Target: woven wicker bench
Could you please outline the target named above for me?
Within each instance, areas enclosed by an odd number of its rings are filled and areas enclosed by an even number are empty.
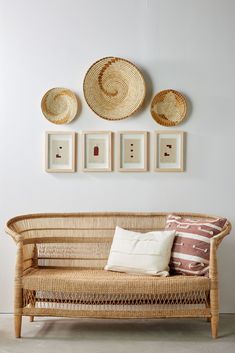
[[[83,317],[98,318],[152,318],[175,317],[198,317],[211,319],[212,336],[216,338],[219,317],[217,263],[216,251],[221,241],[230,231],[231,225],[227,222],[225,229],[211,240],[210,265],[209,277],[185,276],[158,277],[146,276],[137,276],[121,273],[110,272],[102,269],[106,263],[116,224],[124,228],[142,232],[164,229],[167,213],[81,213],[77,214],[39,214],[20,216],[9,220],[6,227],[6,232],[12,236],[17,245],[16,269],[15,274],[15,336],[20,338],[22,316],[30,316],[31,322],[35,316]],[[180,214],[189,217],[215,218],[207,215],[188,214]]]

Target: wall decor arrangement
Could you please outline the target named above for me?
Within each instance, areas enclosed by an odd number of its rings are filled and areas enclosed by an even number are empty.
[[[147,171],[148,167],[148,153],[147,149],[148,145],[147,143],[148,133],[145,131],[127,131],[123,132],[118,132],[118,170],[122,172],[131,172],[135,171],[136,172]]]
[[[45,137],[45,170],[52,173],[63,172],[75,172],[76,166],[76,133],[72,132],[57,132],[46,132]]]
[[[53,88],[47,91],[43,97],[41,103],[41,109],[43,114],[47,120],[55,124],[68,124],[74,119],[77,114],[78,108],[78,102],[75,94],[70,90],[65,88],[61,88]]]
[[[142,105],[146,94],[146,88],[143,76],[138,68],[128,60],[116,57],[107,57],[99,60],[90,67],[87,72],[84,79],[83,86],[84,96],[89,107],[100,117],[109,120],[120,120],[128,117],[135,113]]]
[[[169,131],[163,130],[165,131],[155,131],[155,170],[161,172],[184,172],[184,131]]]
[[[91,171],[89,172],[96,171],[94,172],[101,171],[112,171],[112,132],[108,131],[96,131],[94,132],[83,132],[82,136],[83,146],[83,171]]]
[[[119,172],[148,172],[149,152],[148,144],[149,136],[149,131],[122,131],[115,134],[116,156],[117,161],[116,165]],[[114,133],[110,131],[86,131],[82,133],[82,170],[85,172],[111,172],[113,169],[114,161],[113,138]],[[154,138],[154,171],[159,172],[180,172],[184,171],[184,155],[185,143],[184,138],[185,132],[181,131],[171,131],[165,130],[163,131],[155,131]],[[57,132],[46,132],[45,137],[45,170],[48,172],[75,172],[76,158],[76,132]]]
[[[146,93],[146,85],[141,71],[132,63],[125,59],[111,56],[100,59],[90,66],[84,77],[83,86],[84,97],[88,105],[99,117],[112,121],[124,119],[134,114],[143,104]],[[117,150],[117,170],[121,172],[148,172],[148,131],[123,131],[116,134]],[[82,133],[82,168],[84,172],[112,171],[114,166],[113,157],[113,133],[109,131],[87,131]],[[161,172],[175,172],[184,171],[184,131],[155,131],[155,146],[154,171]],[[75,172],[75,154],[76,132],[46,132],[46,164],[45,168],[47,172]],[[42,111],[47,120],[55,124],[69,124],[75,117],[78,110],[78,102],[75,94],[70,89],[57,87],[48,90],[42,99],[41,104]],[[180,124],[185,118],[187,110],[186,98],[179,92],[172,89],[167,89],[156,94],[151,103],[151,115],[157,123],[166,127],[170,127]]]
[[[173,126],[177,125],[182,122],[186,115],[187,107],[185,98],[182,94],[177,91],[170,89],[161,91],[157,94],[154,97],[151,104],[151,113],[154,120],[161,125],[169,127],[169,126]]]

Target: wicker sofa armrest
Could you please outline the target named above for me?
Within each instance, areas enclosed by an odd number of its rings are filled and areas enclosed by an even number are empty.
[[[23,236],[16,231],[15,229],[14,231],[13,220],[15,219],[11,219],[6,223],[5,228],[5,232],[9,235],[11,236],[15,243],[17,243],[23,240]]]
[[[5,228],[5,232],[11,236],[14,241],[16,245],[17,251],[16,249],[15,276],[15,280],[17,280],[18,286],[21,282],[21,278],[25,272],[33,268],[37,265],[37,257],[36,244],[32,243],[28,245],[24,243],[24,235],[17,232],[17,231],[14,226],[14,222],[15,218],[13,218],[6,223]]]
[[[225,226],[225,227],[222,232],[215,236],[213,238],[215,242],[217,249],[218,247],[226,235],[227,236],[231,231],[232,227],[230,222],[228,220]]]
[[[217,250],[219,246],[224,238],[226,236],[230,233],[232,226],[231,228],[231,223],[227,221],[225,227],[222,232],[215,236],[211,239],[210,248],[210,256],[209,273],[209,277],[210,277],[212,281],[217,282],[218,280],[217,257]]]

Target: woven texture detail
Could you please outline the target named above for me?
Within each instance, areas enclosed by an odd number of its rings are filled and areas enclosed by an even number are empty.
[[[106,58],[102,58],[91,66],[85,76],[83,86],[85,99],[90,107],[96,114],[105,119],[112,120],[118,120],[123,119],[135,113],[139,109],[143,102],[146,92],[144,79],[142,75],[135,65],[125,59],[113,57],[108,57]]]
[[[41,103],[41,108],[43,113],[47,120],[53,123],[58,124],[66,124],[71,122],[77,114],[78,106],[77,98],[73,92],[65,88],[53,88],[48,91],[43,97]]]
[[[24,294],[23,295],[23,306],[27,308],[44,309],[84,311],[89,311],[120,312],[125,311],[129,312],[129,317],[138,312],[145,312],[147,316],[152,317],[152,310],[177,310],[175,311],[200,308],[199,309],[208,307],[208,302],[210,286],[210,280],[205,277],[187,277],[177,276],[168,278],[145,276],[135,276],[122,273],[111,272],[102,270],[46,269],[36,269],[24,276],[23,281]]]
[[[210,280],[205,277],[190,277],[178,276],[168,277],[138,276],[129,274],[102,270],[86,269],[35,269],[23,277],[23,288],[26,289],[48,291],[57,291],[83,293],[120,294],[124,294],[128,295],[133,294],[146,294],[183,293],[191,292],[197,290],[202,290],[206,291],[210,289]]]
[[[179,124],[185,118],[187,109],[185,97],[177,91],[173,90],[165,90],[158,93],[153,99],[151,105],[151,113],[154,120],[161,125],[166,126],[174,126]]]
[[[208,303],[209,293],[201,290],[194,291],[186,293],[174,293],[153,295],[147,294],[108,294],[86,293],[81,294],[72,292],[68,293],[60,292],[38,291],[24,290],[23,297],[23,307],[27,308],[44,309],[76,310],[96,310],[121,311],[125,310],[132,311],[150,311],[150,316],[152,310],[183,310],[201,308],[199,309],[208,307]]]

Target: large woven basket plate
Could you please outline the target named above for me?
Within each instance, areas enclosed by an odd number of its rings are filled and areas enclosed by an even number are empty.
[[[71,122],[75,117],[77,113],[78,105],[77,99],[74,93],[68,89],[64,88],[53,88],[46,92],[46,93],[43,97],[41,103],[41,108],[44,115],[50,122],[57,124],[66,124]]]
[[[96,114],[102,118],[110,120],[120,120],[128,117],[136,112],[141,106],[145,98],[146,90],[144,79],[141,73],[133,63],[121,58],[111,57],[107,57],[101,59],[93,64],[88,70],[85,76],[83,86],[84,94],[86,101],[89,106]]]
[[[154,120],[161,125],[166,126],[174,126],[179,124],[185,118],[186,114],[187,107],[186,105],[186,101],[183,95],[177,91],[169,89],[170,90],[165,90],[158,93],[153,99],[151,105],[151,113]]]

